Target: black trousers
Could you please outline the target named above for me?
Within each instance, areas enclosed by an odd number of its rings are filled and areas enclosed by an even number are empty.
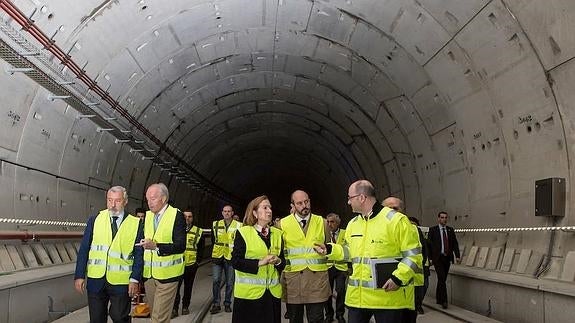
[[[109,283],[105,283],[104,288],[97,293],[88,293],[88,300],[90,323],[106,323],[108,319],[108,314],[114,323],[127,323],[131,322],[130,309],[131,311],[131,299],[128,294],[127,289],[125,293],[118,293],[118,291],[111,288],[113,288]],[[108,303],[110,304],[108,310]]]
[[[183,283],[184,287],[182,302],[182,308],[188,308],[190,304],[193,285],[198,267],[197,263],[185,267],[185,271],[182,277],[179,281],[174,303],[174,309],[178,311],[180,299],[180,289]]]
[[[422,286],[415,286],[415,305],[416,309],[420,308],[422,307],[422,303],[428,288],[430,271],[429,266],[424,266],[424,285]]]
[[[407,310],[399,309],[390,310],[384,309],[362,309],[358,308],[348,307],[348,323],[366,323],[370,322],[371,317],[374,317],[376,323],[399,323],[408,322],[408,320],[405,316],[405,311]]]
[[[324,319],[323,314],[325,305],[325,301],[320,303],[298,304],[287,304],[287,310],[289,317],[289,323],[303,323],[304,307],[305,306],[306,315],[308,323],[322,323]]]
[[[443,304],[448,302],[447,297],[447,291],[446,282],[449,270],[451,263],[448,256],[441,255],[436,259],[433,262],[437,277],[436,296],[436,300],[437,304]]]
[[[335,316],[338,317],[343,316],[345,311],[344,302],[345,298],[346,286],[347,271],[338,271],[335,267],[331,267],[328,271],[330,287],[333,292],[334,288],[337,294],[336,301]],[[326,319],[333,319],[334,315],[334,311],[332,297],[331,297],[326,301],[325,312]]]

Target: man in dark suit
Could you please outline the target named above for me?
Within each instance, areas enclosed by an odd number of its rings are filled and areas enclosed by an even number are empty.
[[[137,295],[139,290],[138,283],[142,280],[143,260],[143,249],[134,245],[143,238],[143,223],[138,218],[123,212],[129,198],[124,187],[114,186],[107,191],[107,208],[89,218],[78,253],[74,280],[75,288],[81,295],[87,289],[90,323],[107,323],[108,312],[113,322],[131,322],[130,311],[130,303],[131,297]]]
[[[438,225],[431,227],[428,234],[428,239],[431,246],[430,253],[430,258],[435,269],[437,277],[436,300],[437,304],[441,304],[445,310],[448,306],[446,281],[450,266],[450,264],[454,262],[454,254],[455,256],[455,261],[460,262],[460,256],[458,242],[456,238],[455,233],[452,227],[447,226],[448,214],[442,211],[438,213]]]

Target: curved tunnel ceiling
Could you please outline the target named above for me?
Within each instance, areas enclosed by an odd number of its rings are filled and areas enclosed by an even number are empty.
[[[372,179],[382,197],[391,193],[405,199],[408,213],[428,216],[440,209],[450,209],[469,225],[507,225],[516,220],[500,215],[524,211],[531,204],[533,179],[549,176],[570,176],[565,134],[554,88],[546,74],[572,57],[574,51],[566,39],[535,29],[528,21],[545,2],[430,0],[409,1],[399,0],[376,1],[339,0],[331,1],[286,0],[158,1],[112,1],[75,3],[71,8],[64,0],[45,4],[14,1],[25,13],[40,8],[34,20],[47,33],[56,29],[54,40],[104,88],[163,143],[208,179],[231,193],[246,200],[261,192],[271,194],[282,212],[287,208],[287,193],[300,186],[310,190],[317,210],[349,213],[344,201],[347,185],[358,178]],[[547,170],[536,166],[549,154],[556,156]],[[472,217],[485,211],[495,217]],[[536,151],[528,150],[533,144],[546,147]],[[522,173],[529,168],[538,169],[526,177]]]

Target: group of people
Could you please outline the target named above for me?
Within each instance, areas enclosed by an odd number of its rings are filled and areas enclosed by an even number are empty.
[[[172,317],[172,309],[179,306],[179,289],[184,283],[183,313],[189,313],[190,297],[194,278],[201,252],[196,252],[202,247],[201,230],[192,225],[193,215],[190,210],[181,211],[168,204],[169,198],[168,188],[162,183],[150,185],[146,191],[146,198],[149,210],[139,217],[126,213],[125,208],[128,202],[127,190],[119,185],[109,189],[106,194],[107,208],[89,218],[78,253],[74,278],[75,289],[82,294],[87,291],[90,322],[107,322],[108,314],[114,322],[131,322],[131,298],[140,294],[140,285],[144,282],[152,322],[169,322]]]
[[[447,213],[440,213],[438,226],[431,228],[427,240],[416,225],[402,213],[403,203],[398,198],[389,198],[379,203],[373,184],[366,180],[359,180],[349,185],[347,201],[355,215],[342,230],[340,216],[332,212],[324,218],[311,212],[311,200],[306,192],[298,190],[291,194],[291,214],[274,222],[271,203],[267,195],[258,196],[248,204],[242,222],[235,219],[232,205],[223,206],[221,219],[212,223],[213,300],[210,312],[214,314],[222,311],[220,293],[223,280],[225,287],[223,310],[232,313],[232,322],[281,322],[281,301],[287,304],[285,316],[291,323],[302,323],[305,313],[308,323],[346,322],[344,303],[348,311],[347,320],[352,323],[368,323],[373,316],[376,322],[414,322],[425,292],[429,267],[425,268],[426,263],[435,265],[438,278],[437,302],[447,307],[445,281],[453,253],[459,261],[459,252],[453,228],[447,227]],[[144,279],[152,322],[167,322],[178,313],[180,285],[184,284],[182,314],[188,314],[191,290],[201,253],[201,229],[192,225],[193,216],[170,206],[167,187],[163,184],[153,184],[145,191],[149,210],[143,220],[123,212],[128,198],[125,188],[116,186],[107,191],[107,208],[89,219],[78,255],[74,285],[80,293],[87,289],[91,322],[106,322],[108,313],[114,322],[130,322],[130,298],[139,292],[138,285]],[[336,295],[334,310],[332,297],[334,289]]]

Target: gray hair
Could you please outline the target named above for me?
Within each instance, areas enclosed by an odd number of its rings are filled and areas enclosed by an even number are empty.
[[[112,186],[107,192],[107,193],[112,192],[119,192],[123,193],[123,197],[126,202],[128,199],[128,195],[127,191],[124,187],[120,186]]]
[[[169,191],[167,187],[164,183],[159,183],[155,184],[152,184],[152,186],[156,186],[160,189],[161,195],[166,197],[166,202],[169,202]]]
[[[337,223],[341,223],[341,219],[339,215],[335,213],[329,213],[326,217],[326,219],[332,217],[334,218]]]

